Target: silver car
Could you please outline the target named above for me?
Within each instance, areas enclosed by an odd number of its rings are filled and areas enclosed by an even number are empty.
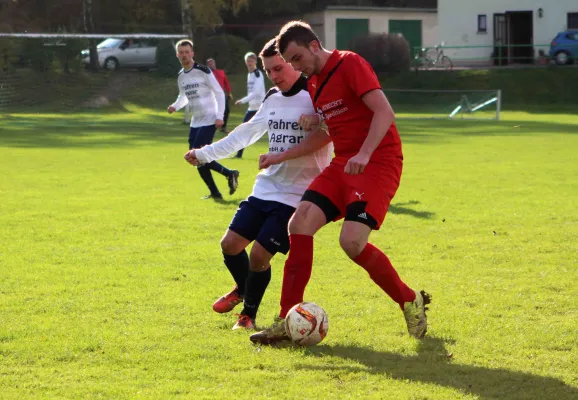
[[[156,66],[156,45],[149,39],[121,39],[109,38],[97,45],[97,50],[100,67],[110,70],[115,70],[122,67],[135,68],[151,68]],[[81,51],[82,60],[85,65],[90,64],[89,49]]]

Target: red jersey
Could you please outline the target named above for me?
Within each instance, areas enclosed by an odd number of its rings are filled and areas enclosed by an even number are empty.
[[[224,91],[227,96],[231,91],[230,85],[225,73],[224,70],[221,70],[217,69],[212,71],[216,79],[217,80]]]
[[[353,52],[334,50],[321,72],[309,78],[308,89],[316,110],[324,119],[328,127],[330,136],[334,144],[335,157],[334,162],[341,162],[345,164],[348,160],[359,152],[368,134],[374,113],[366,106],[361,97],[370,91],[377,89],[381,90],[381,86],[373,69],[365,59]],[[370,161],[376,161],[385,157],[402,157],[401,140],[394,122],[372,155]]]

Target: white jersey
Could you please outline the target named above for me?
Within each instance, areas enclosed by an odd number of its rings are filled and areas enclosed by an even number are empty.
[[[257,69],[248,74],[247,81],[247,96],[239,100],[243,104],[248,103],[248,111],[254,111],[258,110],[266,95],[264,77],[263,72]]]
[[[202,64],[194,63],[193,67],[188,70],[180,70],[178,78],[179,96],[172,106],[179,110],[189,103],[192,109],[191,127],[197,127],[214,125],[217,119],[223,119],[225,104],[225,96],[223,90],[210,69]]]
[[[302,141],[309,133],[300,128],[298,121],[301,115],[316,113],[307,89],[307,82],[305,78],[300,78],[289,91],[282,93],[276,87],[270,90],[255,116],[248,122],[242,124],[233,130],[229,135],[217,142],[195,151],[197,158],[202,164],[227,157],[257,141],[267,132],[269,137],[269,153],[280,153],[295,146]],[[275,165],[269,167],[258,174],[251,195],[262,200],[275,201],[291,206],[296,207],[305,191],[316,176],[329,165],[332,155],[333,148],[332,144],[328,144],[316,152]]]

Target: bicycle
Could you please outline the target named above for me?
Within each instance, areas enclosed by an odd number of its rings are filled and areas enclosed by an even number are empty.
[[[432,48],[421,48],[419,52],[415,55],[416,65],[416,69],[421,68],[425,70],[432,68],[438,68],[446,70],[449,70],[453,68],[453,64],[450,58],[444,54],[443,47],[445,43],[443,41],[440,45],[436,45],[434,48],[436,52],[436,56],[435,60],[428,55],[428,53]]]

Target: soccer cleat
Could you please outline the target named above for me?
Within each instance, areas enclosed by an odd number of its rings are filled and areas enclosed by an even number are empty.
[[[256,333],[250,336],[250,340],[254,343],[266,345],[273,344],[283,341],[287,341],[291,339],[287,334],[285,328],[285,319],[276,316],[275,321],[271,327],[264,330]]]
[[[423,339],[427,331],[427,321],[426,310],[429,310],[424,306],[431,302],[431,296],[422,290],[421,292],[415,291],[416,297],[414,301],[404,303],[403,310],[407,325],[408,333],[415,338]]]
[[[225,313],[229,312],[235,308],[239,303],[243,302],[243,297],[239,295],[237,286],[235,286],[232,291],[224,295],[217,300],[213,305],[213,310],[218,313]]]
[[[237,323],[233,326],[232,330],[244,329],[247,330],[254,330],[255,328],[255,321],[248,316],[247,315],[239,314],[235,314],[239,317]]]
[[[237,189],[238,185],[238,180],[239,174],[240,174],[238,170],[233,170],[231,174],[227,179],[228,179],[229,193],[230,195],[234,194]]]

